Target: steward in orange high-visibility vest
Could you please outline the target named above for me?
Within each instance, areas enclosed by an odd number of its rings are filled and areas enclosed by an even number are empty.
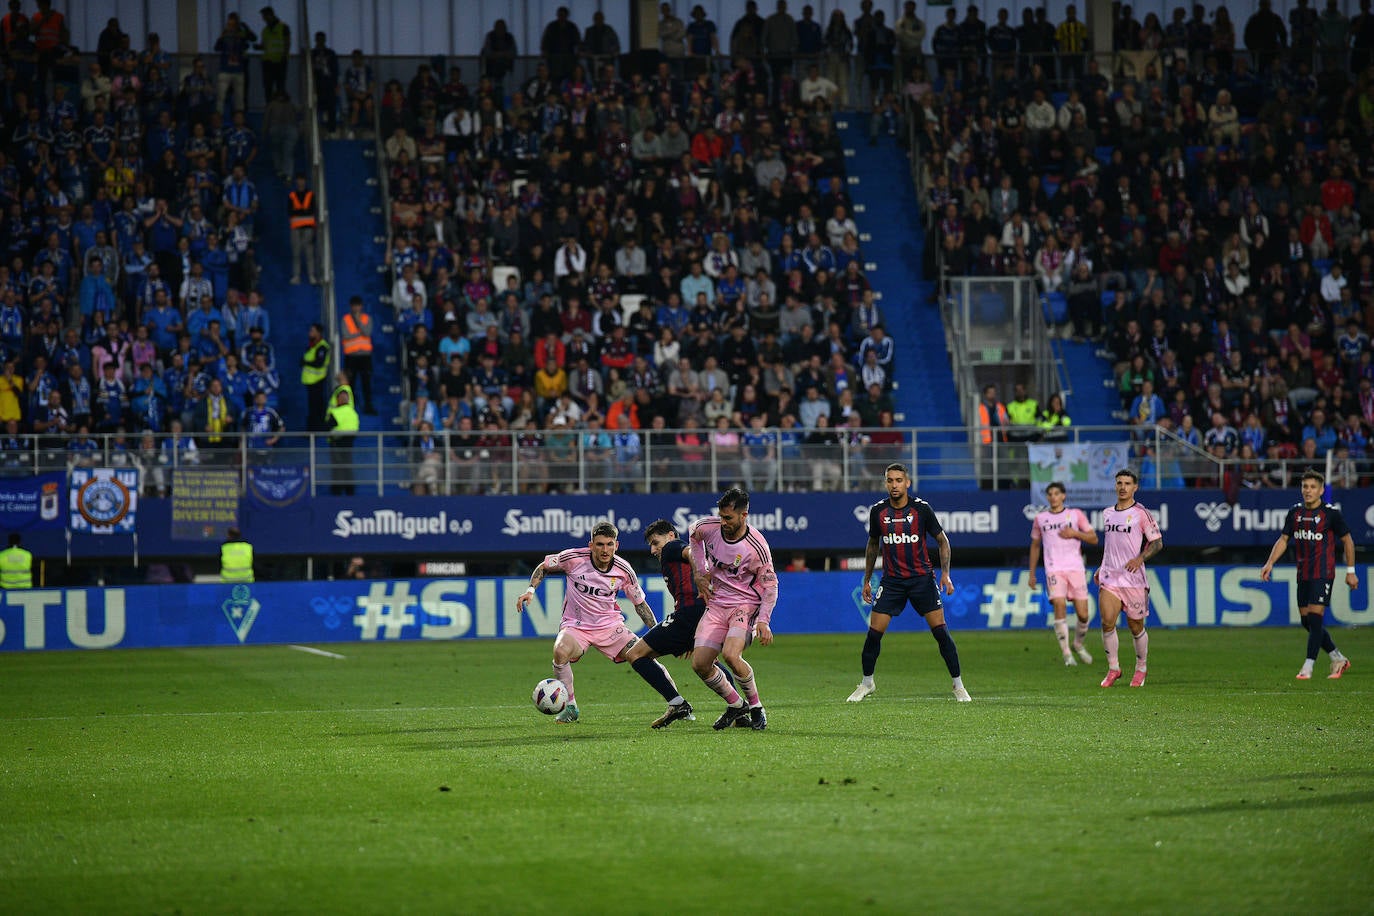
[[[343,316],[341,348],[344,358],[344,367],[361,390],[364,414],[375,414],[372,398],[372,358],[373,348],[372,333],[374,325],[372,317],[364,311],[362,298],[357,295],[350,297],[350,311]]]
[[[294,187],[288,194],[289,221],[292,255],[292,271],[291,284],[299,283],[301,276],[301,262],[304,260],[309,283],[317,284],[316,261],[316,242],[317,222],[314,190],[307,188],[304,174],[296,173]]]

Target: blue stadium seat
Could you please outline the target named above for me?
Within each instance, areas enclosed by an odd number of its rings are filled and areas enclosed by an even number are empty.
[[[817,188],[819,195],[823,197],[829,193],[831,187],[832,179],[828,178],[820,178],[817,182]]]
[[[1330,270],[1333,260],[1329,259],[1316,259],[1312,262],[1313,272],[1319,276],[1323,276]]]
[[[1108,146],[1099,146],[1094,149],[1094,156],[1100,164],[1105,165],[1110,164],[1114,147]]]
[[[1050,99],[1051,103],[1057,110],[1067,103],[1069,96],[1069,92],[1051,92]]]

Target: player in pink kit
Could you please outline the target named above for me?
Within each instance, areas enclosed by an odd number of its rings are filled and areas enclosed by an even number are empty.
[[[621,592],[634,603],[636,612],[647,627],[655,626],[656,620],[631,566],[617,555],[618,533],[614,525],[603,521],[594,527],[588,547],[570,549],[545,557],[532,574],[529,587],[517,598],[516,610],[522,612],[547,572],[563,572],[567,579],[560,630],[554,644],[553,673],[567,687],[569,699],[567,706],[555,719],[562,724],[576,722],[579,717],[571,665],[579,660],[588,649],[593,647],[617,663],[624,661],[626,653],[639,639],[627,628],[616,595]],[[666,669],[655,663],[666,678]]]
[[[1136,669],[1130,682],[1131,687],[1142,687],[1146,681],[1148,590],[1144,563],[1163,548],[1162,536],[1151,513],[1134,501],[1134,495],[1138,487],[1138,476],[1131,469],[1122,469],[1115,475],[1116,503],[1103,512],[1103,561],[1094,579],[1100,587],[1099,606],[1104,645],[1108,659],[1109,671],[1100,686],[1111,687],[1122,675],[1119,662],[1116,624],[1121,611],[1125,610],[1136,653]]]
[[[700,519],[689,528],[697,588],[708,604],[696,631],[693,668],[705,684],[725,699],[728,706],[712,727],[721,730],[748,716],[750,727],[756,730],[766,729],[767,719],[756,687],[753,669],[741,656],[756,634],[760,645],[768,646],[774,641],[769,622],[778,597],[778,584],[769,546],[761,533],[748,522],[749,495],[741,487],[728,488],[717,503],[718,516]],[[739,691],[731,687],[714,663],[719,655],[737,678]]]
[[[1032,524],[1029,567],[1029,588],[1037,589],[1036,571],[1043,544],[1044,562],[1049,598],[1054,612],[1054,627],[1065,665],[1076,666],[1075,653],[1084,664],[1092,664],[1092,657],[1083,645],[1090,621],[1086,575],[1082,554],[1082,544],[1097,545],[1098,537],[1082,510],[1066,507],[1066,489],[1061,482],[1051,482],[1045,490],[1050,508],[1037,514]],[[1071,650],[1066,616],[1067,600],[1073,600],[1077,619],[1075,635]]]

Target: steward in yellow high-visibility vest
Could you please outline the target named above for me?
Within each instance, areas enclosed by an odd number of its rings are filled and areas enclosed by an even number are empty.
[[[230,527],[227,533],[227,540],[221,546],[221,581],[227,583],[254,582],[253,557],[253,546],[244,540],[238,528]]]
[[[333,495],[354,495],[352,450],[355,437],[360,427],[360,418],[355,406],[349,375],[345,369],[337,374],[338,385],[331,395],[327,424],[332,429],[331,440],[332,485],[330,490]]]
[[[327,381],[330,358],[330,345],[324,338],[324,327],[318,323],[313,323],[308,331],[308,347],[301,359],[301,381],[307,391],[307,430],[314,432],[324,431],[327,412]]]
[[[0,552],[0,587],[7,590],[32,588],[32,554],[21,546],[22,536],[16,532],[10,534],[8,540],[8,548]]]

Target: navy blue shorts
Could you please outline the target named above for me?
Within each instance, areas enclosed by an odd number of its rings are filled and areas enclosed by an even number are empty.
[[[695,644],[695,633],[704,609],[699,611],[669,614],[663,621],[652,628],[643,635],[644,642],[659,656],[674,656],[693,651]]]
[[[1318,580],[1305,580],[1299,579],[1296,583],[1297,604],[1299,608],[1317,605],[1325,607],[1329,605],[1334,579]]]
[[[884,577],[874,597],[872,612],[898,616],[905,610],[908,604],[923,616],[943,607],[940,593],[935,577],[932,575],[902,579]]]

